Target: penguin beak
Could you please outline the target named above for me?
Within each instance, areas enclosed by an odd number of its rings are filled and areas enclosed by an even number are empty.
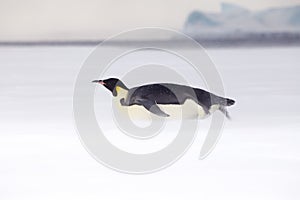
[[[102,85],[105,85],[104,81],[100,80],[93,80],[92,83],[98,83]]]

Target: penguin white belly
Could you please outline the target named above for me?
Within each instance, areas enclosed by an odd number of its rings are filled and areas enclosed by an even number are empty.
[[[184,104],[181,105],[177,104],[158,104],[161,110],[162,110],[169,115],[168,119],[185,119],[204,118],[208,116],[205,112],[203,108],[192,100],[186,100]],[[120,99],[128,97],[127,96],[127,91],[119,88],[117,88],[117,97],[113,98],[113,105],[116,109],[117,114],[119,115],[123,115],[123,117],[129,116],[131,119],[136,120],[148,120],[152,118],[153,119],[158,118],[156,117],[161,118],[160,117],[150,112],[142,106],[138,105],[125,106],[121,105],[120,100]]]

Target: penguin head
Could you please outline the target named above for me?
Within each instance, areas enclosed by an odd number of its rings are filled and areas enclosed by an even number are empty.
[[[128,89],[122,81],[116,78],[108,78],[110,79],[100,80],[95,80],[91,82],[97,83],[102,85],[112,92],[113,96],[117,96],[117,95],[119,88],[121,88],[125,90],[129,90]]]

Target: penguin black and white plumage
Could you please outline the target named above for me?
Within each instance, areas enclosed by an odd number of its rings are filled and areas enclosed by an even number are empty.
[[[199,117],[201,118],[205,118],[217,110],[221,111],[228,119],[229,117],[226,107],[232,105],[236,102],[231,99],[221,97],[208,92],[202,89],[188,86],[168,83],[158,83],[139,86],[138,87],[128,88],[123,82],[116,78],[111,78],[104,80],[95,80],[91,82],[97,83],[102,85],[112,92],[113,96],[117,98],[117,103],[124,109],[130,109],[132,110],[145,107],[144,111],[148,110],[151,113],[161,117],[172,117],[184,113],[180,111],[187,110],[184,117],[193,118]]]

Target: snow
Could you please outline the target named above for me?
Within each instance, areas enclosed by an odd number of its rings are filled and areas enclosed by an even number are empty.
[[[0,177],[0,199],[131,199],[207,199],[265,199],[298,199],[300,195],[299,191],[300,177],[300,115],[299,62],[300,48],[209,49],[208,53],[217,67],[223,80],[227,96],[235,99],[237,104],[229,109],[232,119],[225,124],[221,139],[212,153],[205,160],[197,160],[206,133],[201,129],[196,140],[186,154],[172,166],[156,173],[145,175],[130,175],[116,172],[100,164],[90,156],[81,144],[74,125],[72,111],[72,99],[74,82],[81,66],[93,48],[85,47],[0,47],[0,54],[0,111]],[[97,88],[98,96],[103,90]],[[109,98],[109,93],[103,93]],[[207,122],[203,121],[204,127]]]

